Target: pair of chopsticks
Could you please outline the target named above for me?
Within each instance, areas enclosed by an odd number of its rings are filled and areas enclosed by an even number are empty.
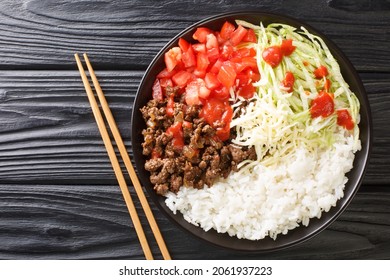
[[[117,179],[127,207],[141,245],[142,249],[147,260],[152,260],[153,256],[144,232],[135,207],[119,163],[117,158],[101,113],[88,79],[83,67],[82,62],[76,52],[75,57],[80,74],[99,130]],[[170,255],[152,212],[130,159],[110,109],[92,67],[86,54],[83,55],[85,61],[102,109],[121,156],[135,189],[158,245],[164,259],[169,260],[171,259]]]

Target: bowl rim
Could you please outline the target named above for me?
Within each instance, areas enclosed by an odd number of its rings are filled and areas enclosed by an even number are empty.
[[[366,173],[371,153],[372,145],[372,121],[370,105],[367,94],[362,81],[357,71],[349,59],[337,45],[323,33],[302,20],[284,14],[259,10],[238,10],[209,16],[194,23],[185,28],[166,43],[154,57],[145,71],[137,90],[131,117],[131,140],[134,152],[134,142],[137,137],[136,133],[138,133],[134,128],[137,124],[135,120],[139,114],[136,109],[141,108],[136,106],[140,101],[141,97],[141,92],[147,81],[149,73],[153,70],[163,54],[177,42],[179,38],[186,34],[190,34],[196,27],[207,24],[230,17],[251,16],[281,19],[285,23],[292,25],[296,27],[301,26],[305,27],[310,33],[315,34],[321,37],[331,51],[332,55],[339,58],[338,64],[349,71],[349,75],[353,75],[351,79],[356,83],[357,92],[355,91],[361,105],[360,111],[361,125],[363,116],[366,124],[365,131],[366,139],[365,146],[362,142],[362,150],[357,152],[361,154],[362,160],[358,169],[355,165],[356,153],[355,157],[353,170],[357,170],[356,178],[350,187],[350,182],[346,183],[352,190],[347,197],[342,198],[337,201],[337,205],[331,209],[328,213],[334,212],[324,221],[320,222],[316,229],[309,231],[311,224],[303,232],[302,237],[290,241],[278,246],[263,248],[256,246],[240,246],[240,242],[256,245],[261,243],[265,239],[257,240],[252,240],[238,239],[236,236],[230,237],[233,245],[229,245],[224,242],[216,242],[207,237],[208,232],[199,232],[200,227],[197,227],[187,222],[178,221],[178,217],[184,220],[180,213],[173,215],[167,207],[163,205],[165,198],[157,197],[152,188],[147,187],[148,183],[140,178],[142,184],[157,207],[170,221],[183,231],[210,245],[239,252],[271,252],[289,248],[311,239],[327,228],[342,214],[351,202],[361,186],[364,177]],[[140,159],[134,155],[134,159],[138,168],[142,168]],[[227,235],[227,233],[218,233],[211,229],[217,235]],[[362,107],[365,114],[362,116]],[[297,228],[303,228],[302,224]],[[283,238],[278,236],[278,239]]]

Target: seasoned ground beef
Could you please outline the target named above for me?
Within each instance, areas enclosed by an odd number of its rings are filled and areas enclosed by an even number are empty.
[[[188,106],[184,104],[180,98],[175,100],[173,113],[172,117],[167,115],[167,108],[168,98],[160,101],[156,100],[150,100],[141,110],[144,119],[147,127],[142,132],[144,139],[142,146],[144,155],[148,157],[144,168],[151,173],[150,180],[158,194],[163,195],[168,191],[177,192],[182,185],[197,188],[201,188],[205,185],[212,186],[215,180],[220,177],[227,177],[231,171],[237,170],[237,164],[246,159],[256,159],[256,154],[254,149],[247,149],[234,146],[228,141],[223,142],[216,136],[216,129],[206,123],[204,119],[199,116],[201,106]],[[183,144],[179,145],[175,144],[176,139],[171,133],[167,133],[168,128],[180,122],[181,124]]]

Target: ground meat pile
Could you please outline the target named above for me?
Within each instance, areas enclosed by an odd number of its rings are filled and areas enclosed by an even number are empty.
[[[246,159],[256,160],[256,154],[253,148],[250,149],[242,148],[232,145],[229,140],[224,142],[215,137],[216,129],[206,123],[204,119],[198,116],[202,105],[190,106],[186,105],[182,100],[175,100],[174,107],[173,116],[167,116],[166,112],[168,99],[159,100],[152,99],[141,110],[144,119],[147,127],[142,132],[144,139],[142,146],[144,155],[148,157],[144,168],[151,173],[150,180],[158,194],[163,195],[168,191],[177,192],[181,186],[185,186],[197,188],[203,188],[204,185],[211,187],[216,179],[220,177],[226,178],[231,171],[237,170],[237,164]],[[178,123],[182,123],[182,133],[184,144],[178,147],[172,134],[167,133],[167,129]]]

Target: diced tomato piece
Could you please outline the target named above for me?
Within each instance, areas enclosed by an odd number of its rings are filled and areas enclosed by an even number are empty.
[[[197,79],[198,87],[199,92],[198,94],[200,98],[207,99],[210,94],[211,90],[207,88],[205,81],[202,79]]]
[[[314,74],[317,79],[320,79],[325,77],[329,74],[328,71],[327,67],[325,66],[321,65],[316,69],[314,70]]]
[[[324,92],[320,92],[318,96],[312,101],[310,111],[312,119],[313,118],[320,117],[320,116],[324,118],[330,116],[334,111],[334,102],[332,97],[330,93]]]
[[[187,72],[188,71],[181,70],[172,77],[172,81],[178,86],[180,87],[184,87],[190,80],[192,77],[191,73]]]
[[[283,55],[286,56],[288,56],[292,54],[296,48],[296,46],[293,46],[292,41],[293,43],[292,39],[286,39],[284,40],[283,40],[280,47]]]
[[[238,95],[243,97],[244,98],[249,99],[253,97],[255,92],[255,88],[252,83],[249,83],[249,84],[242,86],[238,91]]]
[[[221,50],[221,58],[225,59],[223,60],[227,60],[229,59],[233,56],[234,52],[234,49],[232,45],[223,45],[222,49]]]
[[[207,39],[207,35],[214,33],[208,28],[204,27],[198,27],[194,33],[193,35],[193,39],[194,39],[201,43],[206,43]]]
[[[262,56],[265,62],[274,68],[278,66],[282,60],[283,56],[281,49],[279,46],[272,46],[263,50]]]
[[[190,45],[189,48],[185,51],[182,52],[182,61],[185,67],[187,68],[191,67],[196,66],[196,56],[194,51],[192,47]]]
[[[227,21],[223,24],[223,25],[220,32],[220,37],[226,41],[226,40],[230,39],[230,38],[233,33],[235,29],[235,26],[231,23]]]
[[[191,129],[192,127],[192,126],[191,122],[187,121],[184,120],[182,124],[183,129],[184,128]]]
[[[248,31],[247,30],[247,29],[240,25],[239,25],[233,33],[230,38],[230,41],[234,47],[235,46],[238,45],[243,39],[246,35]]]
[[[170,78],[175,74],[177,73],[177,70],[168,71],[167,68],[164,68],[161,72],[160,71],[158,75],[157,73],[157,78]]]
[[[219,87],[221,83],[219,81],[216,75],[210,72],[207,72],[205,76],[205,83],[207,88],[211,90],[215,89]]]
[[[220,59],[219,59],[210,67],[209,72],[216,74],[218,74],[219,71],[223,63],[224,62]]]
[[[236,78],[236,72],[234,68],[231,64],[229,64],[223,63],[218,73],[217,77],[220,82],[228,89],[233,86],[234,83]]]
[[[163,94],[160,82],[158,78],[156,78],[152,87],[152,96],[154,100],[161,101],[163,100]]]
[[[295,83],[295,78],[293,74],[289,71],[287,71],[285,75],[285,77],[283,81],[282,82],[283,87],[285,88],[288,93],[291,93],[293,91],[294,81]]]
[[[199,44],[193,44],[192,47],[193,48],[195,52],[200,53],[206,53],[206,46],[207,45],[203,44],[197,43]]]
[[[209,61],[208,57],[206,53],[198,53],[197,56],[197,64],[196,69],[200,71],[206,71],[209,65]]]
[[[253,29],[247,29],[247,33],[246,34],[243,38],[242,41],[245,42],[251,42],[255,43],[257,42],[257,38],[255,33]]]
[[[219,46],[218,40],[217,40],[216,36],[212,33],[210,34],[208,34],[206,38],[206,49],[218,48]]]
[[[189,48],[192,45],[189,42],[182,38],[179,38],[178,44],[180,48],[183,51],[181,52],[186,52]]]
[[[159,149],[153,148],[151,154],[151,158],[154,159],[161,158],[162,154],[161,155],[161,151],[157,150]]]
[[[213,91],[212,92],[210,95],[210,98],[216,98],[224,101],[229,99],[230,97],[230,93],[229,89],[222,85],[221,85]]]
[[[210,62],[214,62],[220,57],[219,48],[212,48],[207,50],[207,55]]]
[[[260,72],[259,74],[258,69],[254,70],[255,69],[247,69],[244,71],[245,73],[248,77],[252,83],[255,82],[259,81],[260,79]]]
[[[245,57],[255,57],[256,55],[256,50],[253,48],[241,48],[236,51],[236,55],[242,58]]]
[[[185,101],[187,105],[197,105],[201,104],[199,97],[199,90],[198,83],[195,82],[197,81],[193,81],[186,86],[185,93]]]
[[[170,117],[173,117],[174,113],[174,96],[172,95],[170,95],[167,102],[166,111],[166,115]]]
[[[250,83],[251,81],[248,75],[244,72],[237,74],[236,80],[238,80],[238,86],[241,87]]]
[[[233,111],[231,107],[227,101],[223,101],[219,99],[215,98],[209,98],[205,103],[201,110],[200,115],[210,125],[216,128],[216,134],[221,141],[229,140],[230,135],[230,123],[232,119]]]
[[[162,88],[173,87],[173,83],[171,79],[169,78],[161,78],[159,79],[160,83],[160,84]]]
[[[172,71],[179,62],[181,61],[182,55],[181,49],[178,47],[174,47],[165,53],[164,58],[165,64],[168,72]]]
[[[258,69],[257,62],[256,58],[254,57],[243,57],[241,63],[244,68],[244,69],[248,67],[249,68],[254,69],[252,70],[256,70]]]
[[[202,70],[196,69],[195,70],[194,68],[193,73],[197,78],[204,78],[206,74],[206,70],[200,69]]]
[[[170,135],[172,135],[172,143],[175,148],[183,148],[184,146],[184,135],[182,127],[182,122],[175,122],[174,124],[167,129],[166,133]]]
[[[348,130],[352,130],[354,128],[354,124],[355,125],[349,112],[347,109],[340,109],[338,110],[337,111],[337,124],[343,127]]]

